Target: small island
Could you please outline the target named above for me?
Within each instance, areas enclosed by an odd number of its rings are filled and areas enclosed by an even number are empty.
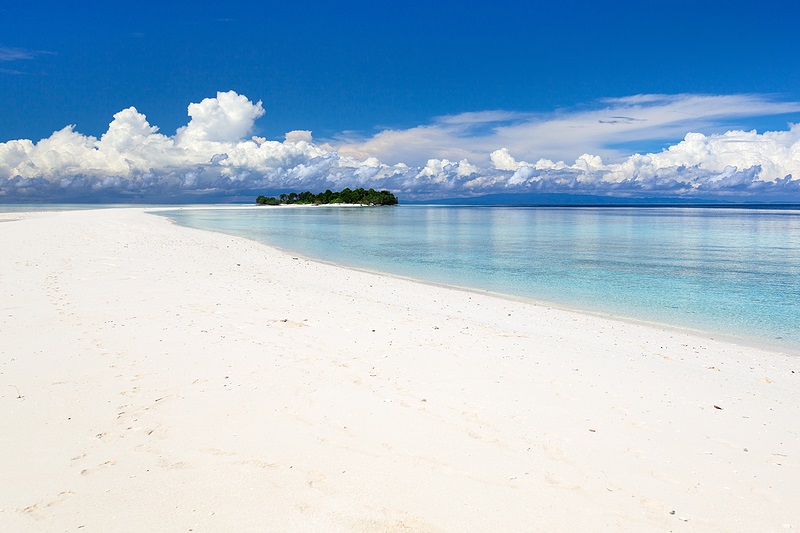
[[[360,188],[353,190],[346,188],[336,193],[329,190],[316,194],[309,192],[282,194],[277,198],[260,195],[256,199],[256,205],[263,205],[304,204],[309,205],[340,204],[356,204],[370,206],[395,205],[399,203],[396,196],[387,190],[377,191],[371,188],[367,190]]]

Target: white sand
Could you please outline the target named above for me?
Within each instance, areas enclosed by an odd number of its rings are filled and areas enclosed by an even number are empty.
[[[138,208],[56,213],[0,223],[0,531],[751,531],[783,531],[800,529],[800,360],[794,356],[720,342],[698,336],[359,272],[304,260],[243,239],[178,227]]]

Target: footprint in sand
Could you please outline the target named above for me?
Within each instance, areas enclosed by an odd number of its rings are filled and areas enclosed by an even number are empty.
[[[215,448],[204,448],[206,449],[201,449],[202,452],[209,453],[213,455],[220,456],[234,456],[237,454],[234,452],[230,452],[222,450]]]
[[[557,477],[553,474],[549,472],[544,472],[544,479],[546,483],[555,488],[573,491],[578,491],[582,490],[582,486],[575,484],[571,485]]]
[[[327,480],[326,476],[318,472],[314,473],[312,472],[313,475],[307,479],[306,483],[309,488],[320,490],[325,489],[324,485]]]
[[[663,481],[667,482],[675,486],[680,486],[680,481],[673,476],[666,472],[659,470],[651,469],[650,474],[653,478]]]
[[[50,519],[52,516],[47,510],[65,501],[75,494],[73,491],[64,491],[59,493],[57,497],[46,503],[41,501],[31,505],[21,510],[22,513],[29,515],[36,520]]]
[[[101,464],[94,468],[81,470],[81,476],[90,476],[95,474],[100,471],[110,467],[116,464],[116,460],[110,460]]]
[[[158,438],[162,439],[166,437],[168,432],[167,428],[161,425],[157,425],[151,429],[145,431],[146,435],[154,438]]]
[[[181,469],[187,468],[190,466],[189,463],[181,461],[174,462],[170,462],[169,460],[163,458],[159,460],[159,467],[166,470]]]
[[[566,464],[571,464],[563,450],[557,447],[547,444],[543,443],[541,446],[542,451],[544,452],[549,459],[555,461]]]
[[[655,500],[644,497],[641,497],[639,502],[645,513],[649,516],[653,518],[662,518],[666,515],[667,509],[664,504]]]
[[[639,459],[643,459],[647,458],[647,454],[643,451],[635,448],[628,448],[627,451],[630,454]]]
[[[237,461],[236,464],[254,466],[263,469],[272,469],[277,467],[277,464],[259,460],[251,460]]]

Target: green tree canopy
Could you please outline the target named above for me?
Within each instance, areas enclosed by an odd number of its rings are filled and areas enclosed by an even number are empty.
[[[278,198],[260,195],[256,199],[256,205],[304,204],[354,204],[374,206],[379,205],[396,205],[398,201],[397,197],[388,190],[377,191],[371,188],[367,190],[360,188],[353,190],[346,188],[336,193],[329,189],[324,192],[314,194],[308,191],[298,193],[294,192],[281,194]]]

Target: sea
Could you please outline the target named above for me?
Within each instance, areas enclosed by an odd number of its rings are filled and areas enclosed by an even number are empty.
[[[160,212],[181,225],[246,237],[299,255],[347,266],[524,299],[611,316],[701,332],[796,352],[800,351],[800,205],[780,208],[660,207],[440,206],[401,205],[390,207],[266,207],[240,210],[222,209],[185,209]]]

